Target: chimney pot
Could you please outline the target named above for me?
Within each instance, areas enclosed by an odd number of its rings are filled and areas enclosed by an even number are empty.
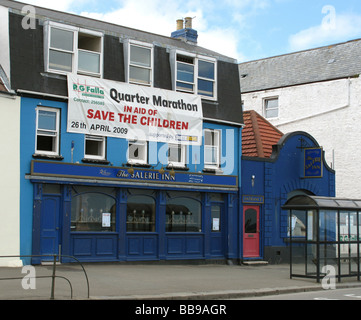
[[[183,19],[180,19],[176,20],[177,25],[177,29],[175,30],[179,30],[183,29]]]
[[[190,17],[186,17],[185,20],[185,28],[192,29],[192,18]]]

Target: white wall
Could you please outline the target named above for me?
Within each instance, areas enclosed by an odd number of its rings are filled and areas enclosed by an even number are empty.
[[[361,168],[359,164],[361,160],[361,127],[360,123],[361,115],[361,78],[351,78],[283,88],[265,91],[243,94],[244,110],[254,110],[263,115],[263,98],[279,96],[279,118],[267,119],[284,133],[296,131],[305,131],[312,135],[324,149],[327,163],[336,170],[336,197],[361,198]]]
[[[1,174],[0,185],[0,201],[1,205],[0,214],[0,256],[11,255],[20,255],[20,161],[20,98],[0,94],[0,110],[1,114],[0,121],[0,134],[1,138],[0,159]],[[23,262],[18,258],[0,258],[0,266],[21,266]]]

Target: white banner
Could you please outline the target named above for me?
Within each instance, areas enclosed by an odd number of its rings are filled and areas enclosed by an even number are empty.
[[[153,141],[196,145],[200,145],[202,141],[202,117],[203,117],[201,100],[200,96],[161,89],[145,87],[107,80],[68,74],[68,115],[67,132],[123,138],[131,140]]]

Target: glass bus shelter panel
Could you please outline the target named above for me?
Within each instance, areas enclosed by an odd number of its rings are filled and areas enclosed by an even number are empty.
[[[291,210],[289,218],[288,233],[289,236],[292,235],[292,240],[296,243],[302,242],[306,240],[313,241],[317,241],[317,237],[318,229],[317,223],[316,210]]]
[[[292,273],[299,275],[303,275],[307,276],[316,277],[317,271],[317,243],[318,235],[317,210],[298,210],[290,210],[289,223],[289,232],[291,247],[291,253]]]
[[[306,275],[311,276],[316,276],[317,274],[317,245],[315,244],[307,244],[306,246],[307,250],[306,263],[305,268],[306,266],[305,273]]]
[[[317,271],[316,244],[296,243],[292,243],[292,273],[295,275],[303,275],[312,277],[316,277]]]
[[[358,271],[358,261],[357,257],[350,254],[345,253],[340,255],[339,270],[340,275],[343,276],[356,275]],[[342,243],[344,244],[341,244],[341,249],[345,252],[351,252],[353,244],[346,243]]]
[[[357,274],[359,267],[359,263],[360,245],[359,241],[360,237],[360,226],[359,217],[357,212],[349,211],[341,211],[339,217],[339,247],[338,245],[339,250],[340,264],[339,263],[340,271],[340,275],[343,276]]]
[[[339,241],[342,243],[346,243],[351,242],[355,243],[358,239],[358,224],[357,213],[355,212],[350,212],[342,211],[340,212],[339,229]],[[349,248],[350,250],[341,249],[340,255],[349,254],[349,253],[353,254],[357,253],[357,246],[353,246]]]
[[[333,242],[337,241],[337,211],[335,210],[320,210],[319,215],[319,228],[320,236],[319,240],[322,241],[329,241]]]

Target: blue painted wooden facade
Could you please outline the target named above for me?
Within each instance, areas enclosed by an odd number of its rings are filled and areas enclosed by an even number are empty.
[[[306,132],[293,132],[283,136],[277,145],[273,146],[273,151],[271,159],[242,157],[242,207],[252,204],[260,207],[260,256],[265,259],[274,263],[287,261],[289,257],[288,254],[288,211],[280,209],[289,198],[297,194],[304,194],[333,197],[335,196],[335,171],[328,166],[322,155],[316,164],[322,171],[321,177],[318,173],[316,177],[309,177],[309,169],[305,175],[305,171],[309,165],[308,151],[317,148],[319,154],[323,154],[322,149],[314,138]],[[242,252],[243,243],[240,246]]]

